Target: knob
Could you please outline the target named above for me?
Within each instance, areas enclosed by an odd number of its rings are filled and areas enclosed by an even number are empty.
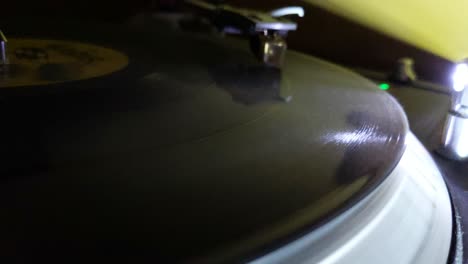
[[[389,78],[392,82],[404,84],[408,84],[413,82],[417,80],[417,76],[414,69],[414,60],[411,58],[404,57],[399,59],[392,73],[390,74]]]

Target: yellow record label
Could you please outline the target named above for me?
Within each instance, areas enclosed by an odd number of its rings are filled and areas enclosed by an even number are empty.
[[[22,86],[34,86],[88,79],[103,76],[120,70],[128,65],[128,57],[124,54],[118,51],[111,49],[90,44],[71,41],[32,39],[16,39],[12,38],[7,41],[7,56],[8,62],[7,66],[0,66],[0,88],[4,88]]]

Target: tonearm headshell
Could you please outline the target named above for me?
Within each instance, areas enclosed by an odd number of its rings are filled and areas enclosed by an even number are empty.
[[[298,24],[284,17],[291,15],[304,16],[304,9],[301,7],[286,7],[268,12],[239,8],[222,4],[217,5],[201,0],[187,0],[186,2],[202,11],[201,13],[209,18],[212,23],[217,27],[219,31],[229,34],[237,34],[247,36],[250,40],[252,52],[266,65],[280,68],[283,62],[284,56],[287,49],[286,37],[289,31],[295,31]]]

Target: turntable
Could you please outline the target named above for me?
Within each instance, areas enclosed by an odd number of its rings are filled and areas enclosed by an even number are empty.
[[[160,15],[142,14],[118,25],[85,21],[42,19],[26,20],[2,19],[2,54],[0,67],[1,167],[1,216],[0,257],[7,262],[31,263],[35,262],[70,263],[98,262],[137,263],[214,263],[237,262],[272,263],[446,263],[450,254],[456,254],[457,222],[450,198],[441,172],[428,151],[409,128],[407,116],[397,100],[370,80],[348,69],[323,60],[287,49],[287,34],[298,26],[283,15],[301,14],[300,9],[284,9],[269,13],[193,0],[188,3],[202,15],[173,14]],[[420,131],[409,114],[409,123],[417,136]]]

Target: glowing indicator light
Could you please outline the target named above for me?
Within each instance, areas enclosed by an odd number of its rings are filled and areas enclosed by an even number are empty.
[[[387,83],[381,83],[380,85],[379,83],[379,88],[382,90],[388,90],[390,87],[391,86]]]
[[[463,91],[468,84],[468,65],[464,63],[461,63],[456,65],[454,72],[452,76],[453,85],[453,89],[457,92],[459,92]]]

